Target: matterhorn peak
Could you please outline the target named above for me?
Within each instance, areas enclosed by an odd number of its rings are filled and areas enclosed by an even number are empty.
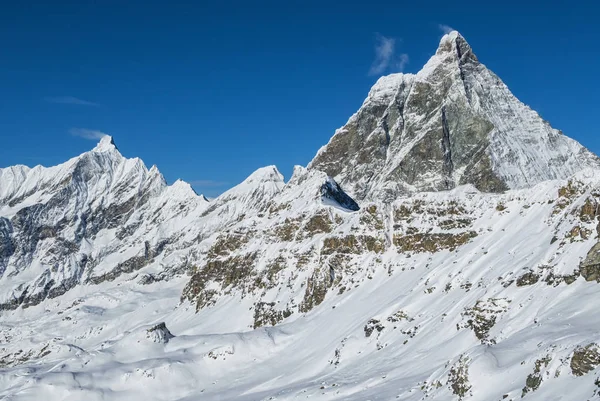
[[[444,56],[450,54],[456,55],[456,59],[460,60],[466,55],[474,61],[478,61],[477,58],[472,51],[471,47],[462,35],[457,31],[451,31],[443,36],[436,52],[436,56]]]
[[[113,150],[118,150],[115,144],[113,137],[109,135],[104,135],[93,150],[99,152],[103,152]]]
[[[415,76],[408,74],[394,74],[380,78],[370,91],[363,105],[317,154],[309,165],[309,169],[318,169],[332,177],[357,201],[380,199],[390,200],[402,195],[417,192],[449,190],[461,185],[471,184],[483,192],[503,192],[509,189],[529,188],[545,180],[565,179],[586,168],[600,169],[600,159],[578,143],[554,129],[533,110],[519,101],[496,75],[477,59],[471,47],[460,33],[452,31],[442,37],[435,54]]]

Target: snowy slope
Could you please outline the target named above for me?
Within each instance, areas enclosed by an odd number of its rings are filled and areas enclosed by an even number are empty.
[[[274,200],[269,218],[247,224],[242,220],[231,228],[231,232],[252,232],[252,238],[228,248],[214,260],[225,260],[258,251],[259,255],[246,275],[252,280],[230,278],[231,284],[213,280],[214,300],[196,313],[196,305],[179,301],[186,277],[144,285],[133,274],[94,286],[82,286],[40,305],[2,313],[4,365],[0,394],[15,400],[52,396],[58,399],[266,399],[406,399],[459,399],[454,393],[463,387],[469,400],[519,399],[540,359],[540,387],[526,392],[530,400],[581,400],[593,397],[598,370],[579,376],[573,375],[572,360],[577,347],[599,342],[596,306],[598,283],[581,277],[580,262],[597,241],[595,211],[585,207],[586,201],[598,203],[600,176],[592,171],[571,184],[557,181],[542,183],[530,190],[514,190],[502,195],[482,194],[469,185],[449,192],[421,194],[395,202],[388,211],[373,203],[354,213],[322,203],[317,185],[314,192],[306,191],[325,178],[300,169]],[[317,224],[311,229],[303,219],[290,240],[269,240],[275,228],[304,214],[330,217],[331,228]],[[353,253],[367,242],[330,243],[327,239],[351,236],[381,238],[379,245]],[[163,320],[175,338],[157,343],[146,331]],[[468,382],[453,391],[453,373],[467,371]],[[289,317],[256,313],[260,311],[291,310]],[[311,297],[323,282],[324,295],[319,304]],[[282,256],[284,267],[275,271],[268,265]],[[414,235],[429,235],[417,242]],[[313,258],[304,257],[314,247]],[[386,244],[385,235],[396,239]],[[426,241],[438,234],[438,241]],[[262,277],[265,285],[255,284]]]

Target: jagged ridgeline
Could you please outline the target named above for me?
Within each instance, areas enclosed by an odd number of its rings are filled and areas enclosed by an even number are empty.
[[[297,166],[287,182],[274,165],[258,169],[241,183],[210,202],[181,180],[169,186],[157,168],[123,156],[108,136],[93,149],[54,168],[16,166],[0,169],[0,398],[44,397],[50,387],[62,397],[127,399],[140,394],[149,399],[313,399],[494,400],[583,400],[598,396],[600,385],[597,297],[600,290],[600,163],[595,155],[542,120],[537,113],[518,101],[498,78],[479,61],[463,37],[454,32],[443,37],[435,54],[418,74],[395,74],[378,79],[362,106],[319,152],[307,168]]]

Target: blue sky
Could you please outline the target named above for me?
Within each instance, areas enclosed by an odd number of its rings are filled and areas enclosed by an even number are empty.
[[[4,3],[0,15],[0,134],[0,164],[54,165],[94,147],[95,130],[111,134],[125,157],[141,157],[149,167],[155,163],[170,183],[179,177],[193,184],[197,191],[212,197],[239,182],[257,168],[275,163],[288,179],[294,164],[306,165],[322,145],[356,111],[378,76],[395,71],[417,72],[437,48],[444,26],[460,30],[483,63],[496,72],[520,99],[538,111],[548,121],[598,154],[600,150],[598,127],[600,46],[597,31],[598,6],[575,1],[522,1],[486,2],[466,0],[461,2],[339,1],[143,1],[27,1]],[[387,57],[377,59],[376,50]]]

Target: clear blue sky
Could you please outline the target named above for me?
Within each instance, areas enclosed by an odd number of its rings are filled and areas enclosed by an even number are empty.
[[[416,73],[434,51],[442,35],[440,25],[452,26],[463,34],[481,61],[498,74],[520,99],[534,108],[554,126],[598,153],[600,149],[598,122],[600,83],[599,7],[588,1],[521,1],[487,2],[468,0],[459,2],[343,1],[150,1],[27,1],[4,2],[0,14],[0,164],[54,165],[92,148],[95,143],[80,136],[96,130],[111,134],[125,157],[141,157],[148,166],[156,164],[170,183],[179,177],[194,184],[196,191],[213,196],[241,181],[257,168],[274,163],[288,179],[294,164],[306,165],[317,151],[358,108],[378,75],[398,71],[398,62],[391,63],[383,72],[373,69],[375,49],[381,38],[395,39],[394,60],[400,60],[400,54],[409,55],[403,71]]]

